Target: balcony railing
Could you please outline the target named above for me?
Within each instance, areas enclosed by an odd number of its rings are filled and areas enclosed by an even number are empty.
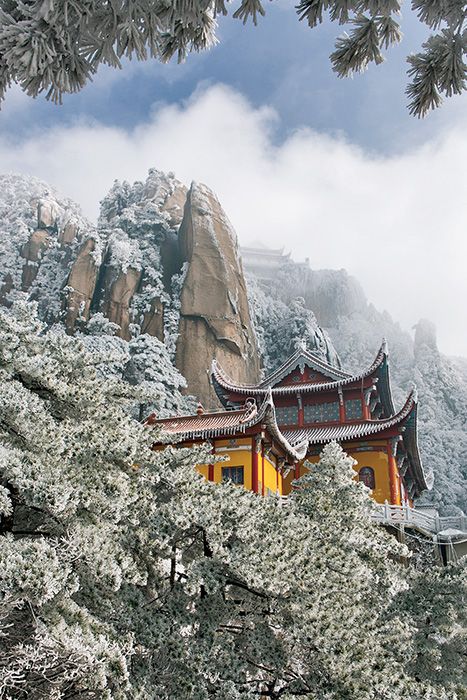
[[[458,534],[463,534],[465,539],[467,539],[467,515],[455,516],[448,516],[442,517],[438,515],[432,515],[405,505],[401,506],[375,503],[372,519],[377,522],[396,527],[404,526],[413,528],[418,530],[424,534],[430,536],[446,533],[447,538],[454,537]],[[288,496],[280,496],[279,498],[282,504],[286,505],[288,501]]]
[[[427,534],[436,535],[451,530],[455,530],[460,533],[465,533],[467,538],[467,516],[463,515],[459,516],[450,516],[442,517],[438,515],[432,515],[405,505],[401,506],[386,504],[375,504],[375,509],[372,517],[375,520],[389,525],[411,527],[419,530]]]

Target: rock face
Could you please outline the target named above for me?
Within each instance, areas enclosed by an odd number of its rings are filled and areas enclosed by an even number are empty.
[[[163,342],[164,338],[164,306],[159,298],[154,298],[151,303],[148,311],[144,314],[141,329],[141,333],[156,337]]]
[[[48,186],[32,178],[0,176],[0,295],[0,303],[10,304],[16,291],[26,292],[37,301],[42,318],[49,323],[63,322],[68,333],[87,332],[87,322],[98,312],[118,327],[116,334],[125,340],[144,334],[156,337],[165,343],[177,367],[187,379],[188,393],[196,395],[206,407],[219,407],[209,380],[209,370],[213,358],[217,358],[235,380],[252,383],[259,379],[259,361],[255,335],[250,320],[245,283],[238,253],[236,236],[215,195],[206,186],[193,184],[190,191],[172,175],[151,170],[145,183],[116,183],[103,201],[97,229],[84,219],[74,203],[61,197]]]
[[[25,259],[25,263],[22,270],[22,291],[28,291],[35,279],[37,275],[39,263],[43,254],[50,244],[50,235],[47,230],[39,229],[32,233],[28,241],[22,248],[21,254]]]
[[[119,336],[126,340],[130,339],[131,335],[129,331],[129,327],[131,318],[130,304],[141,278],[141,270],[130,267],[126,270],[116,270],[111,267],[106,267],[104,274],[104,285],[102,303],[100,307],[105,316],[113,323],[115,323],[120,327]]]
[[[168,215],[168,223],[171,228],[176,229],[179,227],[182,221],[187,194],[187,188],[180,183],[177,183],[172,192],[167,197],[160,209]]]
[[[90,314],[90,308],[96,284],[98,269],[94,256],[96,243],[93,238],[89,238],[83,243],[71,268],[67,282],[68,292],[65,303],[65,309],[66,313],[65,324],[67,331],[70,333],[75,329],[77,321],[80,317],[88,321]]]
[[[179,233],[179,245],[182,258],[188,265],[180,297],[180,335],[177,344],[176,365],[187,380],[189,388],[197,384],[197,394],[207,407],[218,406],[218,401],[210,384],[208,372],[212,359],[216,357],[232,378],[243,383],[253,383],[259,380],[259,361],[256,343],[250,320],[245,282],[239,257],[236,235],[217,198],[207,187],[193,183],[187,197]]]
[[[242,248],[244,271],[251,277],[268,293],[288,304],[298,297],[303,299],[307,308],[313,311],[318,323],[322,327],[333,327],[340,317],[348,317],[355,313],[359,314],[365,311],[368,304],[363,290],[358,281],[347,273],[345,269],[337,270],[326,269],[316,270],[310,268],[308,258],[305,263],[296,263],[290,257],[264,248],[265,260],[272,259],[268,267],[259,268],[257,249]]]

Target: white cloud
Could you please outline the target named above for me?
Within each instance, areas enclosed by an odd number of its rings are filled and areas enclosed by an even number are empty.
[[[96,217],[99,201],[115,179],[143,179],[149,167],[172,171],[187,184],[193,179],[203,181],[214,189],[230,217],[243,244],[259,239],[269,246],[290,248],[297,259],[309,257],[312,267],[345,268],[360,279],[370,299],[380,308],[387,308],[407,329],[422,316],[433,319],[438,327],[441,348],[448,352],[467,354],[467,304],[465,222],[467,218],[465,183],[467,156],[467,120],[444,124],[443,134],[431,142],[391,157],[375,156],[343,140],[306,129],[295,131],[279,144],[274,140],[278,117],[270,108],[254,109],[239,93],[219,85],[198,90],[186,104],[158,106],[150,121],[129,132],[95,123],[83,123],[37,131],[31,138],[15,144],[0,137],[0,167],[3,172],[15,171],[39,176],[81,203],[89,217]]]

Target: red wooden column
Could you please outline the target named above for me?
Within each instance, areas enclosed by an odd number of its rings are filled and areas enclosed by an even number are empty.
[[[302,398],[300,394],[297,394],[298,410],[298,424],[301,428],[304,424],[304,410],[303,405]]]
[[[369,407],[371,393],[372,389],[370,387],[369,389],[363,390],[362,394],[363,408],[363,417],[366,421],[367,420],[371,419],[370,406]]]
[[[214,481],[214,463],[208,465],[208,480],[210,481]],[[215,445],[213,445],[212,450],[212,454],[215,454]]]
[[[394,447],[390,440],[388,443],[388,466],[389,474],[390,496],[391,505],[401,505],[401,499],[399,477],[397,463],[394,453]]]
[[[258,436],[253,436],[251,448],[252,452],[252,490],[254,493],[258,493],[258,471],[259,453],[261,442]]]
[[[338,390],[339,413],[339,421],[340,423],[344,423],[346,419],[345,412],[344,400],[343,396],[343,392],[341,387],[339,387]]]
[[[262,472],[262,496],[266,495],[265,494],[265,486],[264,482],[265,472],[265,465],[264,461],[265,457],[264,452],[264,443],[262,443],[261,446],[261,452]]]

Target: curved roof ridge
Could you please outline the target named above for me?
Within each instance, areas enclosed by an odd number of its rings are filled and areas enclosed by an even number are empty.
[[[387,340],[383,337],[382,341],[374,360],[372,364],[377,365],[381,364],[382,360],[389,357],[389,353]]]
[[[313,382],[280,387],[271,386],[271,380],[298,362],[304,354],[310,355],[309,351],[297,350],[292,357],[277,370],[257,385],[247,385],[237,384],[226,374],[217,361],[213,360],[211,368],[211,375],[220,385],[223,389],[237,393],[250,393],[257,396],[265,394],[270,387],[273,393],[293,393],[309,391],[329,390],[361,380],[373,374],[388,358],[387,344],[384,340],[372,364],[359,374],[353,375],[346,373],[341,370],[333,370],[344,376],[327,382]]]
[[[264,421],[275,441],[280,444],[290,459],[298,461],[305,456],[308,445],[308,441],[302,441],[293,446],[289,442],[281,432],[277,424],[271,389],[269,390],[260,405],[253,399],[249,400],[239,409],[171,417],[163,419],[157,419],[152,414],[146,421],[146,425],[158,425],[165,433],[179,436],[181,439],[212,438],[222,435],[233,434],[244,431]]]
[[[268,375],[258,386],[263,387],[274,385],[274,381],[280,381],[286,371],[290,371],[297,366],[302,358],[306,361],[316,370],[329,375],[334,379],[351,377],[350,374],[338,368],[334,367],[314,353],[303,347],[299,347],[292,356],[285,361],[282,365]]]
[[[393,416],[396,412],[392,395],[390,379],[389,356],[388,345],[387,340],[383,337],[381,346],[373,363],[374,371],[378,373],[378,378],[380,381],[380,396],[383,407],[387,417]]]
[[[211,365],[211,377],[213,376],[220,381],[221,385],[227,388],[233,388],[237,387],[243,390],[250,390],[254,391],[257,390],[260,385],[258,384],[253,385],[243,384],[236,385],[231,377],[225,372],[216,359],[213,359]]]

